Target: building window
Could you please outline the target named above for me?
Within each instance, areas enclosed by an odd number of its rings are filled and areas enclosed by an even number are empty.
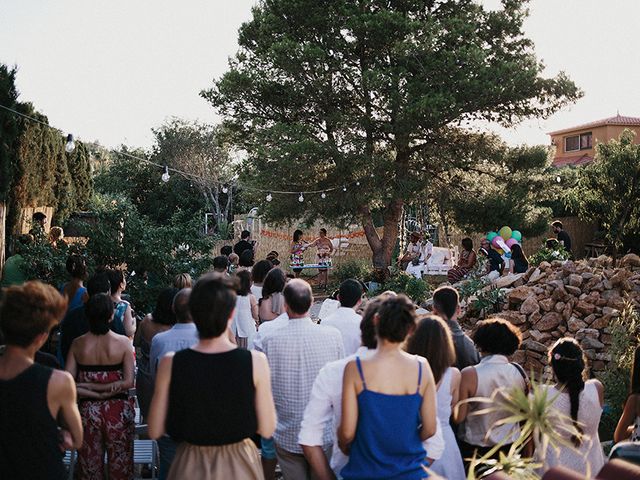
[[[588,132],[583,134],[565,137],[565,152],[578,151],[592,148],[592,132]]]

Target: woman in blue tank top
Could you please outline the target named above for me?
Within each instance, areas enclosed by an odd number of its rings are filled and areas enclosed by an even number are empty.
[[[357,359],[348,363],[344,373],[341,424],[338,432],[339,446],[350,460],[340,473],[345,480],[418,480],[428,477],[425,469],[427,453],[421,443],[436,432],[436,391],[433,375],[426,360],[403,352],[400,345],[415,327],[415,308],[407,297],[402,295],[386,300],[381,306],[375,318],[378,344],[375,354],[366,360]]]

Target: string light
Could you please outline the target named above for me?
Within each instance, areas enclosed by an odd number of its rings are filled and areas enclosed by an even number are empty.
[[[226,194],[228,192],[228,188],[225,184],[222,188],[222,192]]]
[[[266,200],[267,202],[271,202],[273,198],[271,193],[268,193],[266,196]]]
[[[357,181],[356,184],[356,186],[360,186],[360,181]]]
[[[559,183],[561,183],[561,177],[559,176],[556,177],[556,182]]]
[[[73,152],[75,148],[75,144],[74,139],[72,134],[68,134],[67,137],[65,146],[65,150],[68,154]]]
[[[302,203],[303,201],[304,203],[304,197],[302,193],[301,192],[298,198],[298,201]]]
[[[327,193],[323,192],[321,194],[321,198],[324,199],[325,199],[327,195],[325,194]]]
[[[342,192],[346,192],[347,191],[347,187],[345,185],[342,190],[344,191]]]
[[[164,171],[161,177],[162,181],[166,183],[167,182],[169,181],[170,177],[169,170],[168,166],[164,166]]]

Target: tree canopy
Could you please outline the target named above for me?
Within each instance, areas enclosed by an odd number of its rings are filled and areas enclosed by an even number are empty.
[[[623,245],[623,239],[627,236],[640,235],[640,176],[640,145],[634,144],[634,133],[626,129],[617,140],[612,140],[607,143],[599,143],[596,147],[596,155],[594,161],[579,171],[577,185],[568,192],[567,199],[570,206],[574,208],[580,218],[598,223],[603,227],[605,237],[618,251]]]
[[[274,195],[274,201],[266,203],[264,193],[255,196],[267,217],[278,220],[319,217],[332,221],[347,221],[357,217],[362,223],[377,267],[389,264],[398,233],[398,224],[405,202],[422,194],[438,178],[452,179],[451,172],[470,163],[468,157],[455,155],[457,146],[450,138],[464,139],[469,131],[462,129],[469,121],[483,119],[509,126],[528,117],[546,117],[582,94],[563,72],[552,78],[542,77],[544,66],[536,57],[531,41],[523,35],[522,25],[527,13],[525,0],[503,0],[501,10],[490,11],[472,0],[357,1],[353,0],[263,0],[253,10],[253,18],[241,27],[238,40],[240,49],[230,63],[228,72],[201,94],[226,117],[226,125],[239,146],[247,150],[242,179],[248,185],[266,190],[307,191],[335,188],[323,199],[319,194],[306,196],[303,203],[297,201],[297,195]],[[384,232],[381,237],[374,228],[371,212],[378,209],[384,214]]]
[[[73,212],[86,206],[92,193],[92,184],[89,154],[82,142],[76,141],[74,150],[70,153],[65,152],[66,139],[62,133],[48,126],[48,121],[45,116],[37,112],[31,104],[18,101],[18,92],[15,86],[16,67],[11,69],[0,63],[0,102],[5,106],[36,119],[43,123],[38,123],[0,108],[0,200],[8,202],[7,231],[13,231],[22,208],[36,206],[49,206],[54,208],[54,223],[61,223]]]

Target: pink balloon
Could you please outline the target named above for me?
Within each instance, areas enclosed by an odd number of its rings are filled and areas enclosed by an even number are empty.
[[[503,237],[499,236],[497,236],[493,238],[492,243],[493,247],[497,249],[500,248],[499,242],[505,243]]]
[[[512,238],[506,241],[506,245],[511,248],[514,245],[520,243],[514,238]]]

